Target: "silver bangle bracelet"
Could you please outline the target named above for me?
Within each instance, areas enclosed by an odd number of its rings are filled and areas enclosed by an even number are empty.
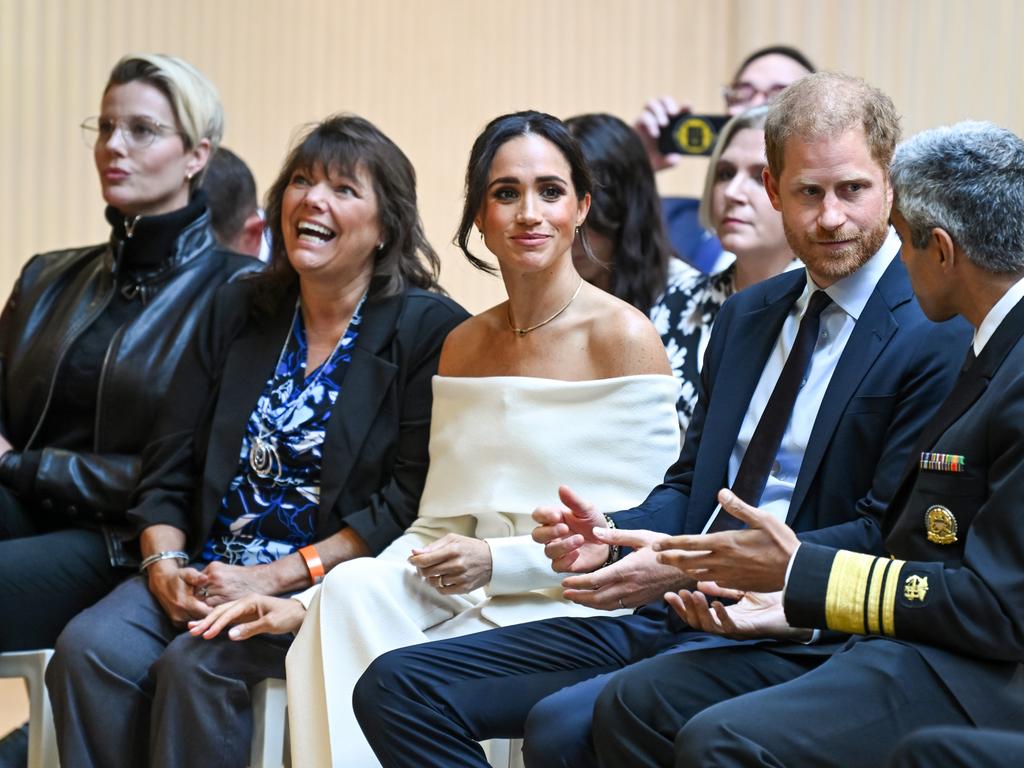
[[[162,551],[151,555],[142,560],[139,567],[139,572],[144,573],[149,566],[156,562],[168,559],[176,559],[182,567],[189,563],[189,555],[182,551]]]

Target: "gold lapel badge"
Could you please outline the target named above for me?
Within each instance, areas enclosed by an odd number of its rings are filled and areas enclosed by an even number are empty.
[[[942,545],[950,545],[957,541],[958,524],[954,515],[947,507],[940,505],[932,505],[926,512],[926,524],[927,540],[932,543]]]
[[[905,580],[904,589],[904,596],[907,601],[924,601],[928,591],[928,576],[911,575]]]

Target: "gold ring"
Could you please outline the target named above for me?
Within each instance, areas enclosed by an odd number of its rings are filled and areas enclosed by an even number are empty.
[[[625,609],[626,607],[623,602],[623,599],[620,597],[618,600],[619,608],[621,609]]]
[[[437,577],[438,581],[438,584],[439,588],[444,588],[447,586],[444,581],[444,577],[443,574]]]

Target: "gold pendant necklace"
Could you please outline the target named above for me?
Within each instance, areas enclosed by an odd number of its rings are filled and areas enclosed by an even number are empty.
[[[520,328],[515,325],[512,319],[511,312],[511,301],[507,306],[507,321],[510,328],[519,338],[523,337],[528,333],[541,327],[551,322],[564,312],[572,303],[577,297],[585,281],[581,278],[579,283],[575,291],[564,306],[563,306],[551,316],[541,322],[527,328]]]

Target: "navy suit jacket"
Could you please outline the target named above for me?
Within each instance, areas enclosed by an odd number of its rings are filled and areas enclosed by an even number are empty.
[[[907,459],[923,427],[952,387],[971,336],[970,326],[959,319],[936,325],[924,316],[914,296],[901,260],[895,258],[879,281],[860,316],[837,365],[817,414],[792,498],[787,522],[803,539],[864,552],[882,551],[881,523]],[[678,461],[668,470],[665,480],[639,507],[615,514],[616,525],[625,528],[647,528],[672,534],[701,532],[717,505],[717,492],[728,485],[728,465],[748,404],[785,319],[805,287],[806,271],[790,271],[740,292],[725,302],[714,324],[701,375],[701,391]]]

